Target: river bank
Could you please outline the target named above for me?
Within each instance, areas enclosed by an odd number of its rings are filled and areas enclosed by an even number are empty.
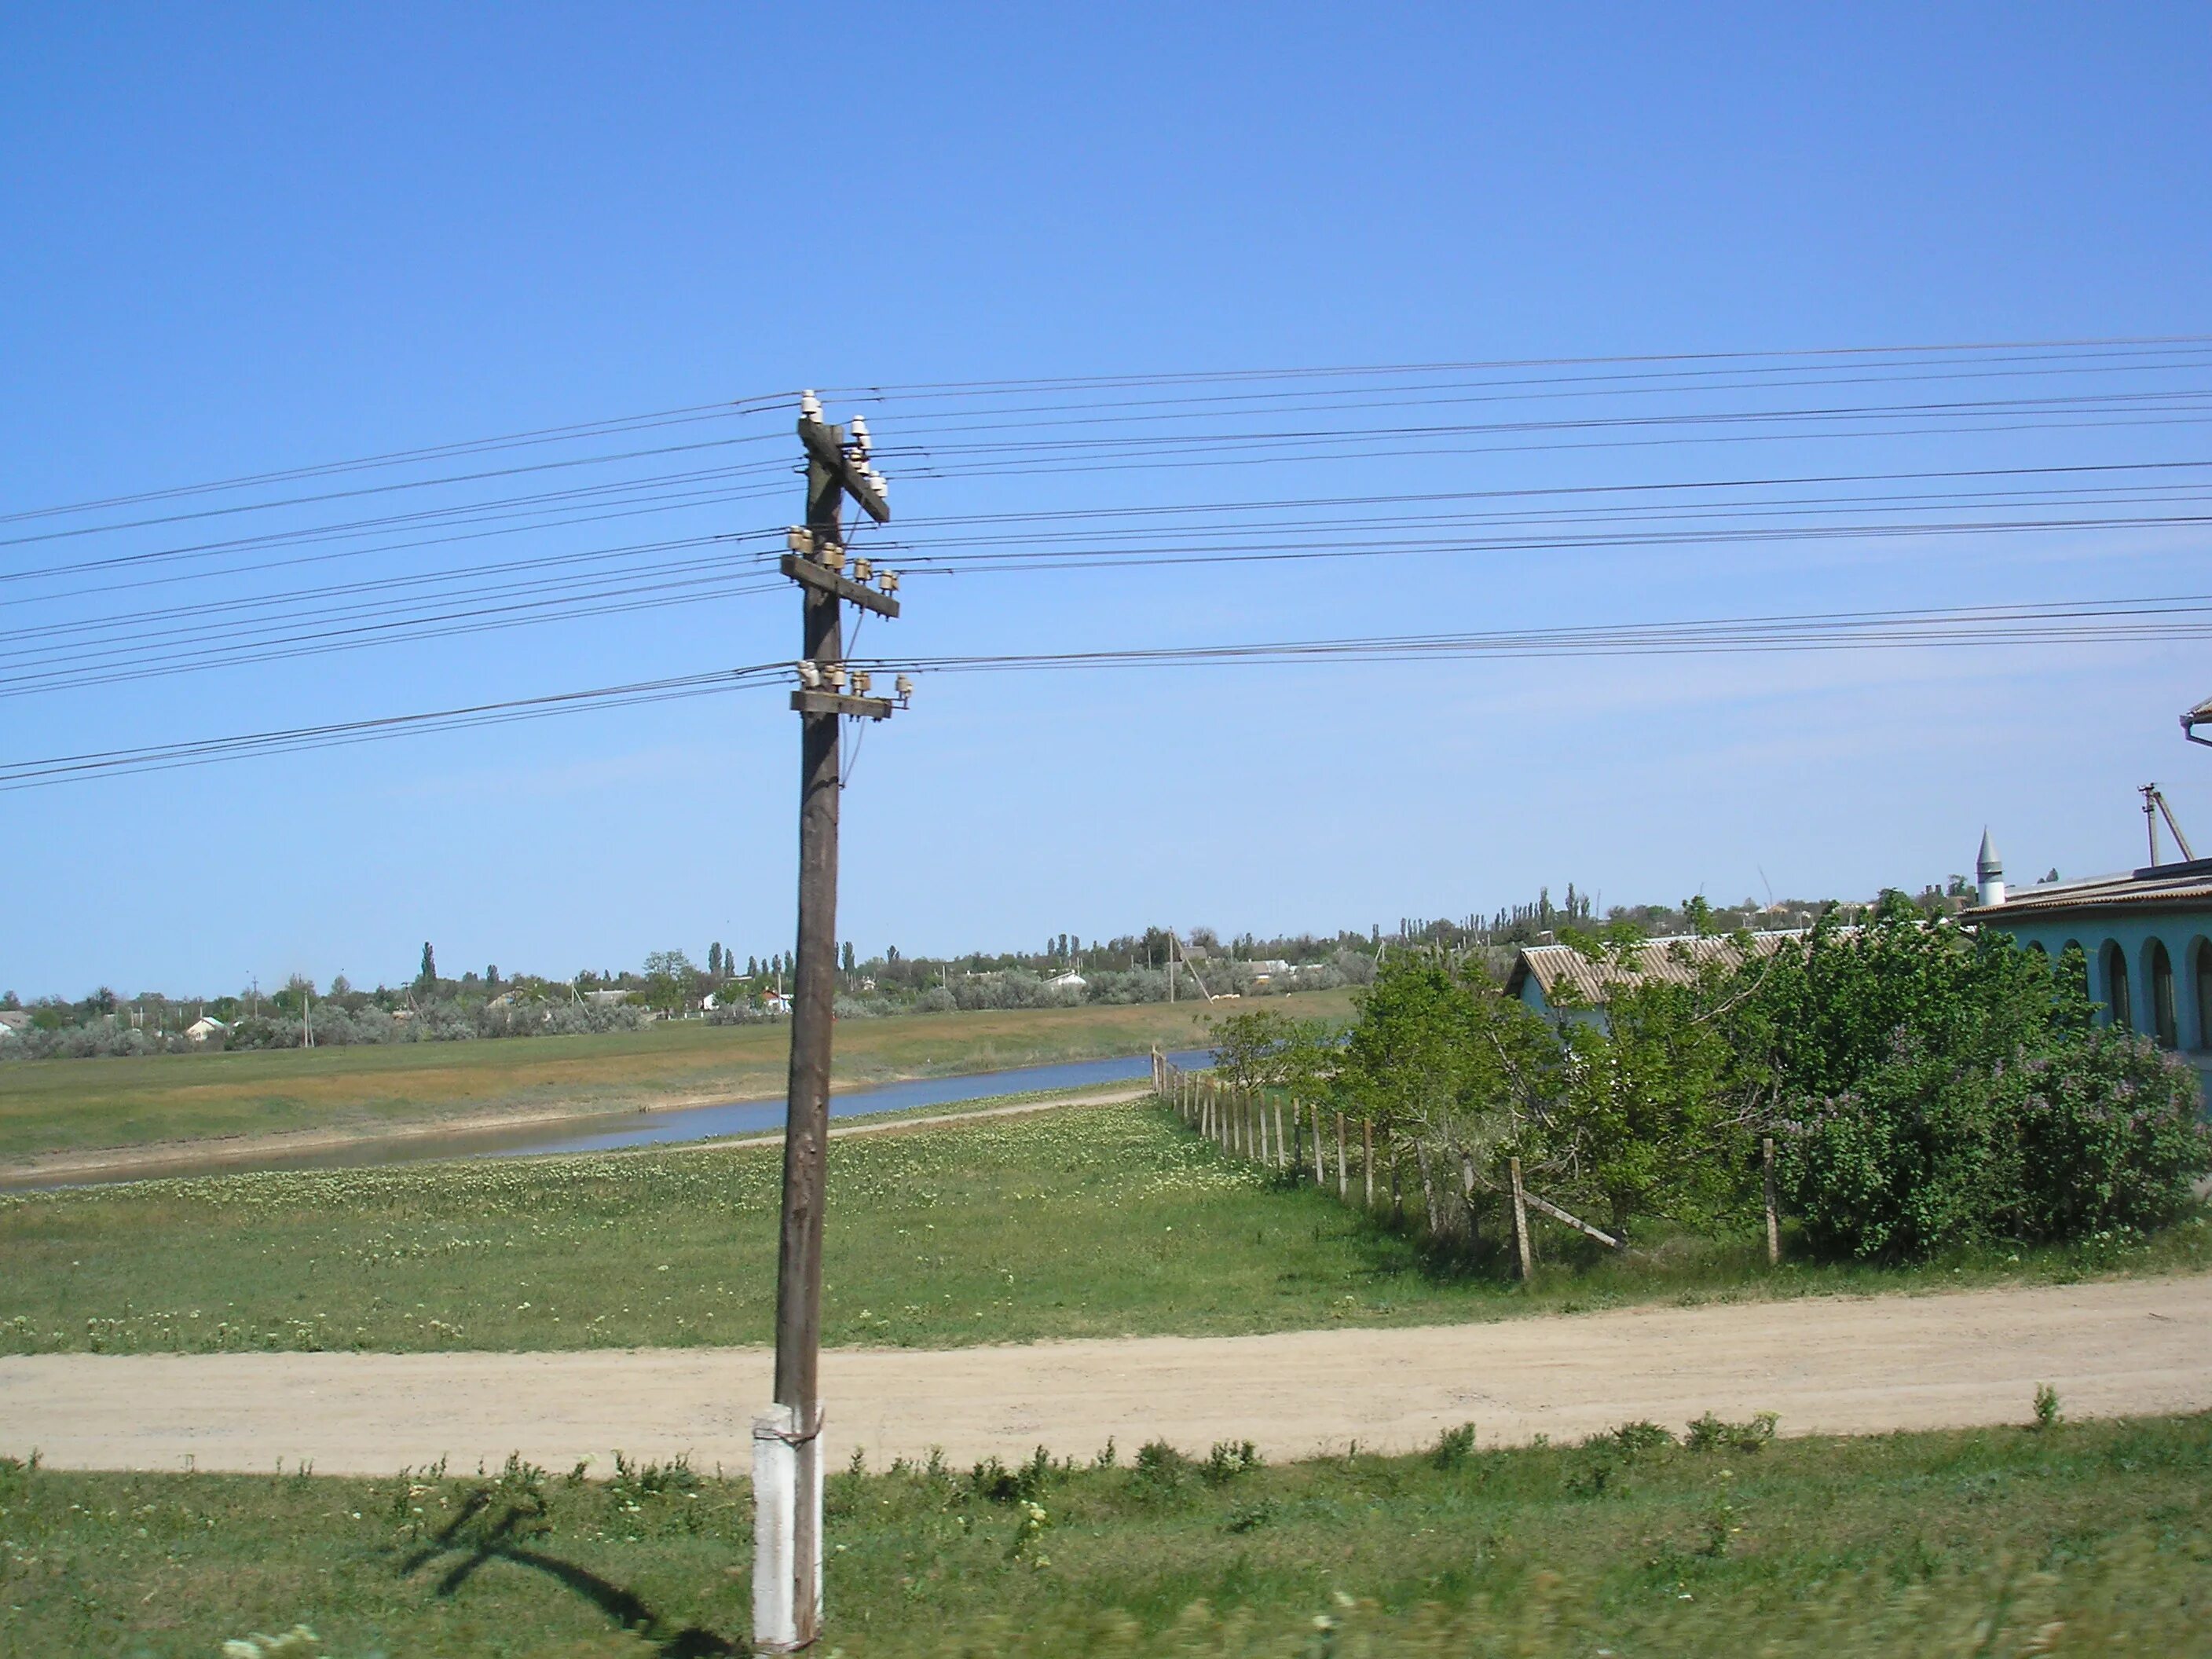
[[[600,1104],[477,1114],[427,1122],[300,1131],[54,1155],[0,1166],[0,1191],[275,1170],[358,1168],[453,1158],[522,1157],[720,1143],[780,1134],[784,1101],[768,1097],[746,1101],[670,1100],[611,1115]],[[1146,1075],[1149,1057],[1140,1054],[953,1077],[897,1079],[872,1086],[834,1088],[830,1107],[832,1119],[886,1119],[879,1127],[938,1120],[914,1115],[932,1107],[1029,1096],[1047,1096],[1019,1111],[1078,1103],[1058,1096],[1130,1081]],[[1199,1052],[1177,1051],[1177,1064],[1202,1063]]]

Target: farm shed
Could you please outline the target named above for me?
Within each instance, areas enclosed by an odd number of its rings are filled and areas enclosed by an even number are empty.
[[[1608,963],[1591,957],[1572,945],[1550,944],[1521,947],[1504,982],[1504,994],[1550,1018],[1604,1025],[1603,1008],[1615,988],[1650,980],[1686,983],[1708,964],[1730,969],[1746,959],[1770,955],[1784,943],[1806,939],[1807,929],[1759,932],[1751,935],[1747,954],[1734,938],[1681,936],[1644,940],[1630,962]]]

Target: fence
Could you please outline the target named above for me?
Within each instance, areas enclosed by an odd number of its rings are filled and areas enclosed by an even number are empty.
[[[1368,1119],[1352,1125],[1344,1113],[1228,1082],[1214,1073],[1179,1067],[1155,1047],[1151,1054],[1153,1093],[1196,1133],[1212,1141],[1227,1156],[1258,1164],[1301,1185],[1310,1171],[1314,1186],[1371,1212],[1377,1207],[1378,1155],[1393,1221],[1402,1224],[1406,1214],[1402,1162],[1395,1138]],[[1626,1249],[1623,1242],[1524,1187],[1519,1158],[1510,1158],[1507,1170],[1515,1262],[1523,1280],[1532,1276],[1534,1265],[1528,1214],[1533,1209],[1613,1250]],[[1767,1255],[1771,1266],[1780,1261],[1773,1140],[1769,1138],[1762,1146]],[[1472,1238],[1477,1180],[1474,1160],[1462,1158],[1461,1201]],[[1431,1173],[1422,1168],[1425,1220],[1432,1234],[1440,1230]]]

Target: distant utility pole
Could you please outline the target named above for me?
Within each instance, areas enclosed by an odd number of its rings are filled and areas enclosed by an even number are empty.
[[[911,681],[899,676],[897,701],[871,696],[870,676],[843,666],[842,606],[848,603],[891,619],[899,616],[896,574],[856,559],[848,576],[841,514],[848,495],[878,524],[889,521],[884,480],[869,462],[870,441],[862,420],[848,430],[823,422],[817,398],[805,393],[797,429],[807,462],[806,525],[791,530],[781,572],[802,588],[805,648],[791,706],[802,718],[799,892],[777,1296],[774,1408],[753,1419],[756,1539],[752,1605],[753,1644],[762,1653],[788,1653],[811,1646],[819,1634],[822,1607],[822,1416],[818,1378],[825,1158],[836,963],[836,916],[842,720],[885,720],[911,696]]]

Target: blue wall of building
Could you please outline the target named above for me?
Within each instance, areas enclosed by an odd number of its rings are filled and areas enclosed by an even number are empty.
[[[2206,1076],[2209,1094],[2212,1090],[2212,1041],[2204,1022],[2208,955],[2212,955],[2212,912],[2102,908],[2067,915],[1985,918],[1983,926],[2010,933],[2023,948],[2041,947],[2055,963],[2068,946],[2079,947],[2087,960],[2089,996],[2112,1018],[2115,981],[2124,972],[2130,1026],[2142,1034],[2157,1036],[2153,946],[2162,946],[2171,975],[2175,1043]]]

